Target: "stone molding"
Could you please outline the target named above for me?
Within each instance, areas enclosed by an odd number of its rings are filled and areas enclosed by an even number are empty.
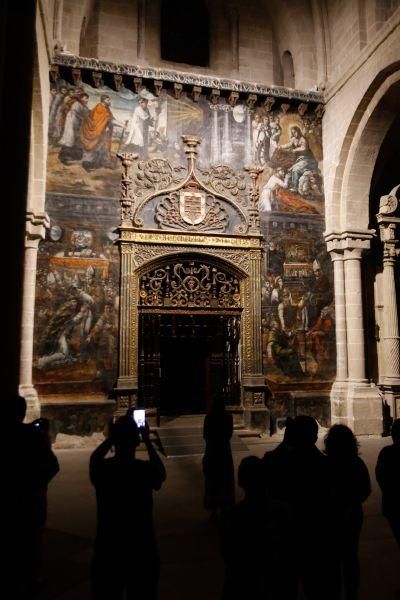
[[[371,240],[376,236],[375,230],[362,230],[356,231],[345,231],[341,233],[325,233],[324,236],[327,246],[328,253],[344,253],[345,250],[359,250],[362,252],[370,249]],[[338,259],[336,256],[331,260]]]
[[[28,210],[26,214],[26,227],[25,231],[26,241],[27,245],[30,242],[35,241],[39,242],[45,238],[45,232],[50,226],[50,218],[46,212],[40,212],[36,213],[33,211]]]
[[[156,68],[134,65],[120,64],[93,58],[89,58],[68,54],[55,54],[52,60],[52,65],[56,66],[69,67],[75,69],[85,69],[100,72],[111,73],[160,81],[165,81],[199,87],[238,92],[298,100],[306,102],[323,103],[325,98],[320,92],[297,90],[280,86],[266,86],[260,83],[245,82],[236,80],[161,68]]]

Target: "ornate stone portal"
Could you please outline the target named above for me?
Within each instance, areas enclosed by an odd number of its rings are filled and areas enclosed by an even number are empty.
[[[124,170],[122,178],[120,239],[121,257],[120,300],[119,367],[117,386],[118,412],[122,413],[128,406],[135,406],[140,396],[139,373],[139,338],[140,320],[147,313],[189,316],[208,315],[227,319],[227,344],[233,321],[240,337],[238,361],[240,392],[236,408],[243,409],[247,423],[266,422],[265,387],[262,372],[260,271],[262,250],[259,226],[257,177],[261,169],[257,167],[245,167],[250,177],[244,173],[236,174],[230,167],[221,165],[204,170],[197,167],[196,162],[201,138],[182,135],[187,159],[187,169],[160,158],[137,162],[137,155],[125,153],[119,155]]]

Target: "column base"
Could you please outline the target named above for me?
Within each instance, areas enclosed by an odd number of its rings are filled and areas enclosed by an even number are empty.
[[[258,374],[244,376],[242,381],[243,389],[243,403],[244,409],[243,416],[245,427],[263,432],[268,431],[270,424],[270,412],[265,403],[266,392],[268,388],[265,384],[265,376]]]
[[[389,429],[391,424],[393,420],[400,417],[400,383],[394,384],[391,383],[389,384],[384,381],[380,388],[383,394],[384,400],[384,414],[386,414],[387,420],[387,429]]]
[[[351,428],[356,435],[381,435],[383,431],[383,408],[382,395],[379,389],[375,384],[370,383],[342,382],[338,381],[333,384],[331,392],[331,418],[332,424],[344,424]]]
[[[20,384],[18,391],[19,395],[25,398],[27,406],[26,416],[25,421],[29,422],[34,420],[40,417],[41,413],[41,408],[38,395],[36,390],[32,384]]]

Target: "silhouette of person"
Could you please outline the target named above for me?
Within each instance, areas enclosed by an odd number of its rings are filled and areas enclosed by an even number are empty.
[[[12,577],[15,581],[14,591],[21,597],[32,597],[44,583],[42,547],[47,514],[47,485],[59,470],[58,460],[52,451],[49,435],[49,423],[47,419],[38,419],[29,425],[23,422],[26,415],[26,402],[22,396],[13,396],[6,404],[5,416],[6,422],[6,447],[11,450],[12,461],[6,466],[7,482],[5,491],[7,516],[6,537],[9,529],[13,540],[12,565]]]
[[[393,444],[385,447],[380,451],[377,462],[375,471],[377,480],[382,492],[382,513],[387,519],[397,542],[400,546],[400,451],[400,419],[396,419],[393,423],[391,433]]]
[[[337,552],[342,567],[345,596],[346,600],[357,600],[360,580],[360,569],[358,555],[358,548],[363,519],[362,503],[367,499],[371,492],[371,485],[368,470],[365,464],[358,454],[358,444],[353,432],[346,426],[339,423],[331,427],[325,439],[325,451],[329,459],[334,486],[335,510],[334,518],[337,543]]]
[[[90,479],[96,490],[97,508],[97,529],[92,567],[92,596],[94,600],[121,600],[126,589],[126,599],[156,600],[159,575],[159,558],[154,530],[152,510],[153,505],[152,490],[159,490],[166,477],[165,468],[149,438],[148,426],[138,429],[129,410],[128,414],[120,418],[110,426],[109,436],[93,453],[90,460]],[[148,453],[149,460],[145,461],[135,458],[135,451],[140,442],[139,430]],[[105,458],[113,446],[115,451],[114,457]]]
[[[221,547],[226,566],[222,600],[240,600],[255,599],[282,600],[288,598],[288,575],[290,571],[292,538],[292,525],[291,512],[287,504],[275,500],[271,498],[266,487],[262,461],[255,456],[248,456],[241,461],[238,472],[238,482],[245,495],[243,500],[237,504],[224,510],[221,515]]]
[[[211,517],[215,519],[220,509],[234,504],[234,468],[230,442],[233,432],[233,416],[225,410],[223,399],[214,399],[211,408],[204,421],[203,434],[206,445],[203,461],[203,471],[205,479],[204,508],[211,511]]]
[[[291,588],[290,598],[297,598],[298,586],[300,582],[306,599],[311,600],[321,600],[322,593],[325,600],[338,597],[338,567],[332,547],[328,543],[322,554],[318,542],[323,527],[325,538],[330,539],[333,534],[330,528],[333,505],[332,485],[328,459],[315,445],[318,438],[318,424],[314,418],[307,416],[296,416],[286,431],[286,439],[275,451],[268,454],[263,459],[268,488],[274,498],[288,503],[293,511],[294,531],[294,553],[295,559],[291,576]]]

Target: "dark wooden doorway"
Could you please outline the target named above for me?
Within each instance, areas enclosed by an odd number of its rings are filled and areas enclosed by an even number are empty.
[[[169,312],[165,314],[143,311],[140,316],[139,389],[139,404],[147,408],[155,407],[160,415],[199,414],[207,412],[214,398],[223,396],[228,405],[240,404],[239,358],[240,314],[194,314]]]

